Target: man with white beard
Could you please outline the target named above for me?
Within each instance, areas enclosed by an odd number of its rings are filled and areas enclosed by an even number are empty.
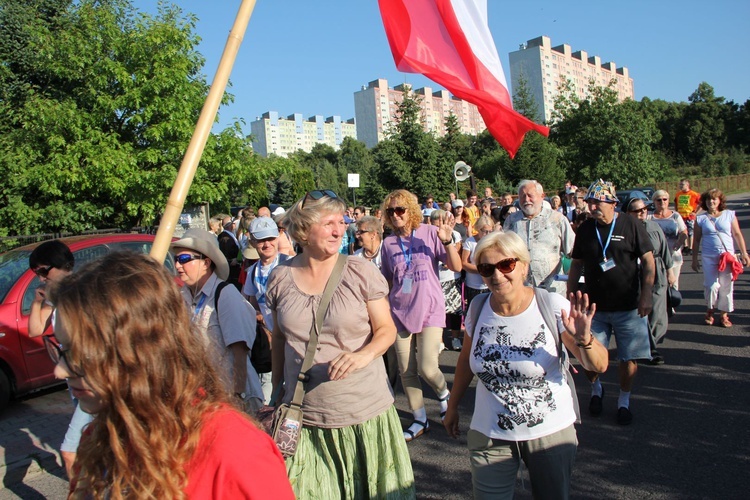
[[[566,216],[554,210],[547,204],[543,204],[544,192],[542,185],[534,180],[522,180],[518,189],[520,210],[507,216],[503,230],[516,232],[525,242],[531,255],[530,271],[527,280],[528,284],[565,295],[567,286],[563,282],[555,281],[555,277],[562,272],[562,255],[569,256],[572,251],[575,235]]]

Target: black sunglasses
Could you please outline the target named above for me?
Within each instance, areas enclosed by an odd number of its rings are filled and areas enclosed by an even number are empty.
[[[495,268],[504,274],[508,274],[514,271],[516,264],[520,259],[518,258],[508,258],[500,261],[494,264],[484,263],[477,264],[477,272],[483,277],[488,278],[494,275]]]
[[[390,207],[386,209],[386,214],[389,216],[393,216],[395,212],[395,214],[401,216],[406,212],[407,208],[399,206],[395,207]]]
[[[174,255],[174,263],[178,263],[183,266],[193,260],[197,260],[205,258],[203,255],[185,254]]]
[[[66,356],[68,350],[63,348],[62,344],[56,341],[52,335],[45,335],[43,338],[46,349],[48,354],[55,365],[59,364],[60,360],[64,360],[68,370],[70,373],[79,377],[83,377],[84,375],[75,371],[72,367]]]
[[[33,271],[36,275],[40,277],[45,278],[47,277],[50,271],[54,266],[49,266],[43,267],[39,267],[33,270]]]
[[[639,209],[631,209],[627,211],[630,213],[637,213],[635,214],[642,213],[648,211],[648,207],[645,206]]]
[[[338,197],[334,191],[330,190],[314,190],[308,192],[305,197],[301,208],[304,208],[305,203],[308,199],[314,200],[318,200],[326,196],[333,199],[337,199]]]

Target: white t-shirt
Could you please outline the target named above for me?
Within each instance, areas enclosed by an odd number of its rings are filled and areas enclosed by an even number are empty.
[[[570,389],[561,371],[555,336],[547,327],[534,297],[528,308],[516,316],[506,317],[498,315],[492,310],[487,299],[479,314],[476,329],[474,319],[467,315],[466,320],[467,335],[474,333],[470,357],[470,369],[479,379],[477,386],[474,412],[470,428],[495,439],[518,441],[535,439],[549,435],[566,428],[575,422],[576,418]],[[570,308],[569,301],[555,293],[549,295],[558,325],[558,331],[564,331],[561,319],[561,310]]]
[[[477,273],[466,271],[465,285],[473,289],[486,290],[488,287],[483,281],[482,277]],[[474,255],[476,247],[478,243],[474,237],[468,237],[463,243],[462,247],[464,251],[470,252],[469,257],[469,261],[474,264]]]
[[[455,280],[460,279],[461,273],[450,270],[444,263],[440,262],[439,267],[439,281],[442,283]],[[452,233],[451,241],[454,245],[457,243],[461,242],[461,236],[455,229]]]

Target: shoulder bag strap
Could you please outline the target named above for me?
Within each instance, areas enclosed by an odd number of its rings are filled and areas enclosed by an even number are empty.
[[[568,354],[563,344],[562,339],[557,327],[557,321],[549,297],[550,292],[539,287],[534,289],[538,307],[547,326],[552,332],[556,341],[557,350],[562,374],[566,381],[572,393],[573,404],[577,423],[581,423],[580,408],[578,401],[574,378],[568,371],[570,366]]]
[[[339,254],[334,268],[328,280],[316,313],[314,317],[314,321],[310,331],[310,338],[303,363],[295,385],[294,394],[291,404],[301,408],[304,397],[305,391],[305,383],[309,378],[308,371],[312,365],[314,356],[318,343],[318,336],[333,293],[339,282],[342,272],[347,260],[347,256],[343,254]]]

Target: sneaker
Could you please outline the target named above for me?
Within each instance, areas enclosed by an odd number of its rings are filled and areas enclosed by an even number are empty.
[[[591,416],[598,416],[602,413],[603,409],[603,403],[604,389],[602,389],[602,396],[592,396],[590,401],[589,408],[589,412]]]
[[[441,353],[446,350],[446,347],[444,343],[442,342],[441,341],[439,349],[439,353]]]
[[[621,425],[630,425],[632,422],[633,416],[629,408],[623,407],[619,407],[617,414],[617,423]]]
[[[651,358],[647,363],[650,365],[663,365],[664,363],[664,359],[660,353],[656,350],[652,350],[651,353]]]
[[[452,341],[452,349],[455,351],[460,351],[462,347],[462,343],[460,339],[458,338],[453,338]]]

